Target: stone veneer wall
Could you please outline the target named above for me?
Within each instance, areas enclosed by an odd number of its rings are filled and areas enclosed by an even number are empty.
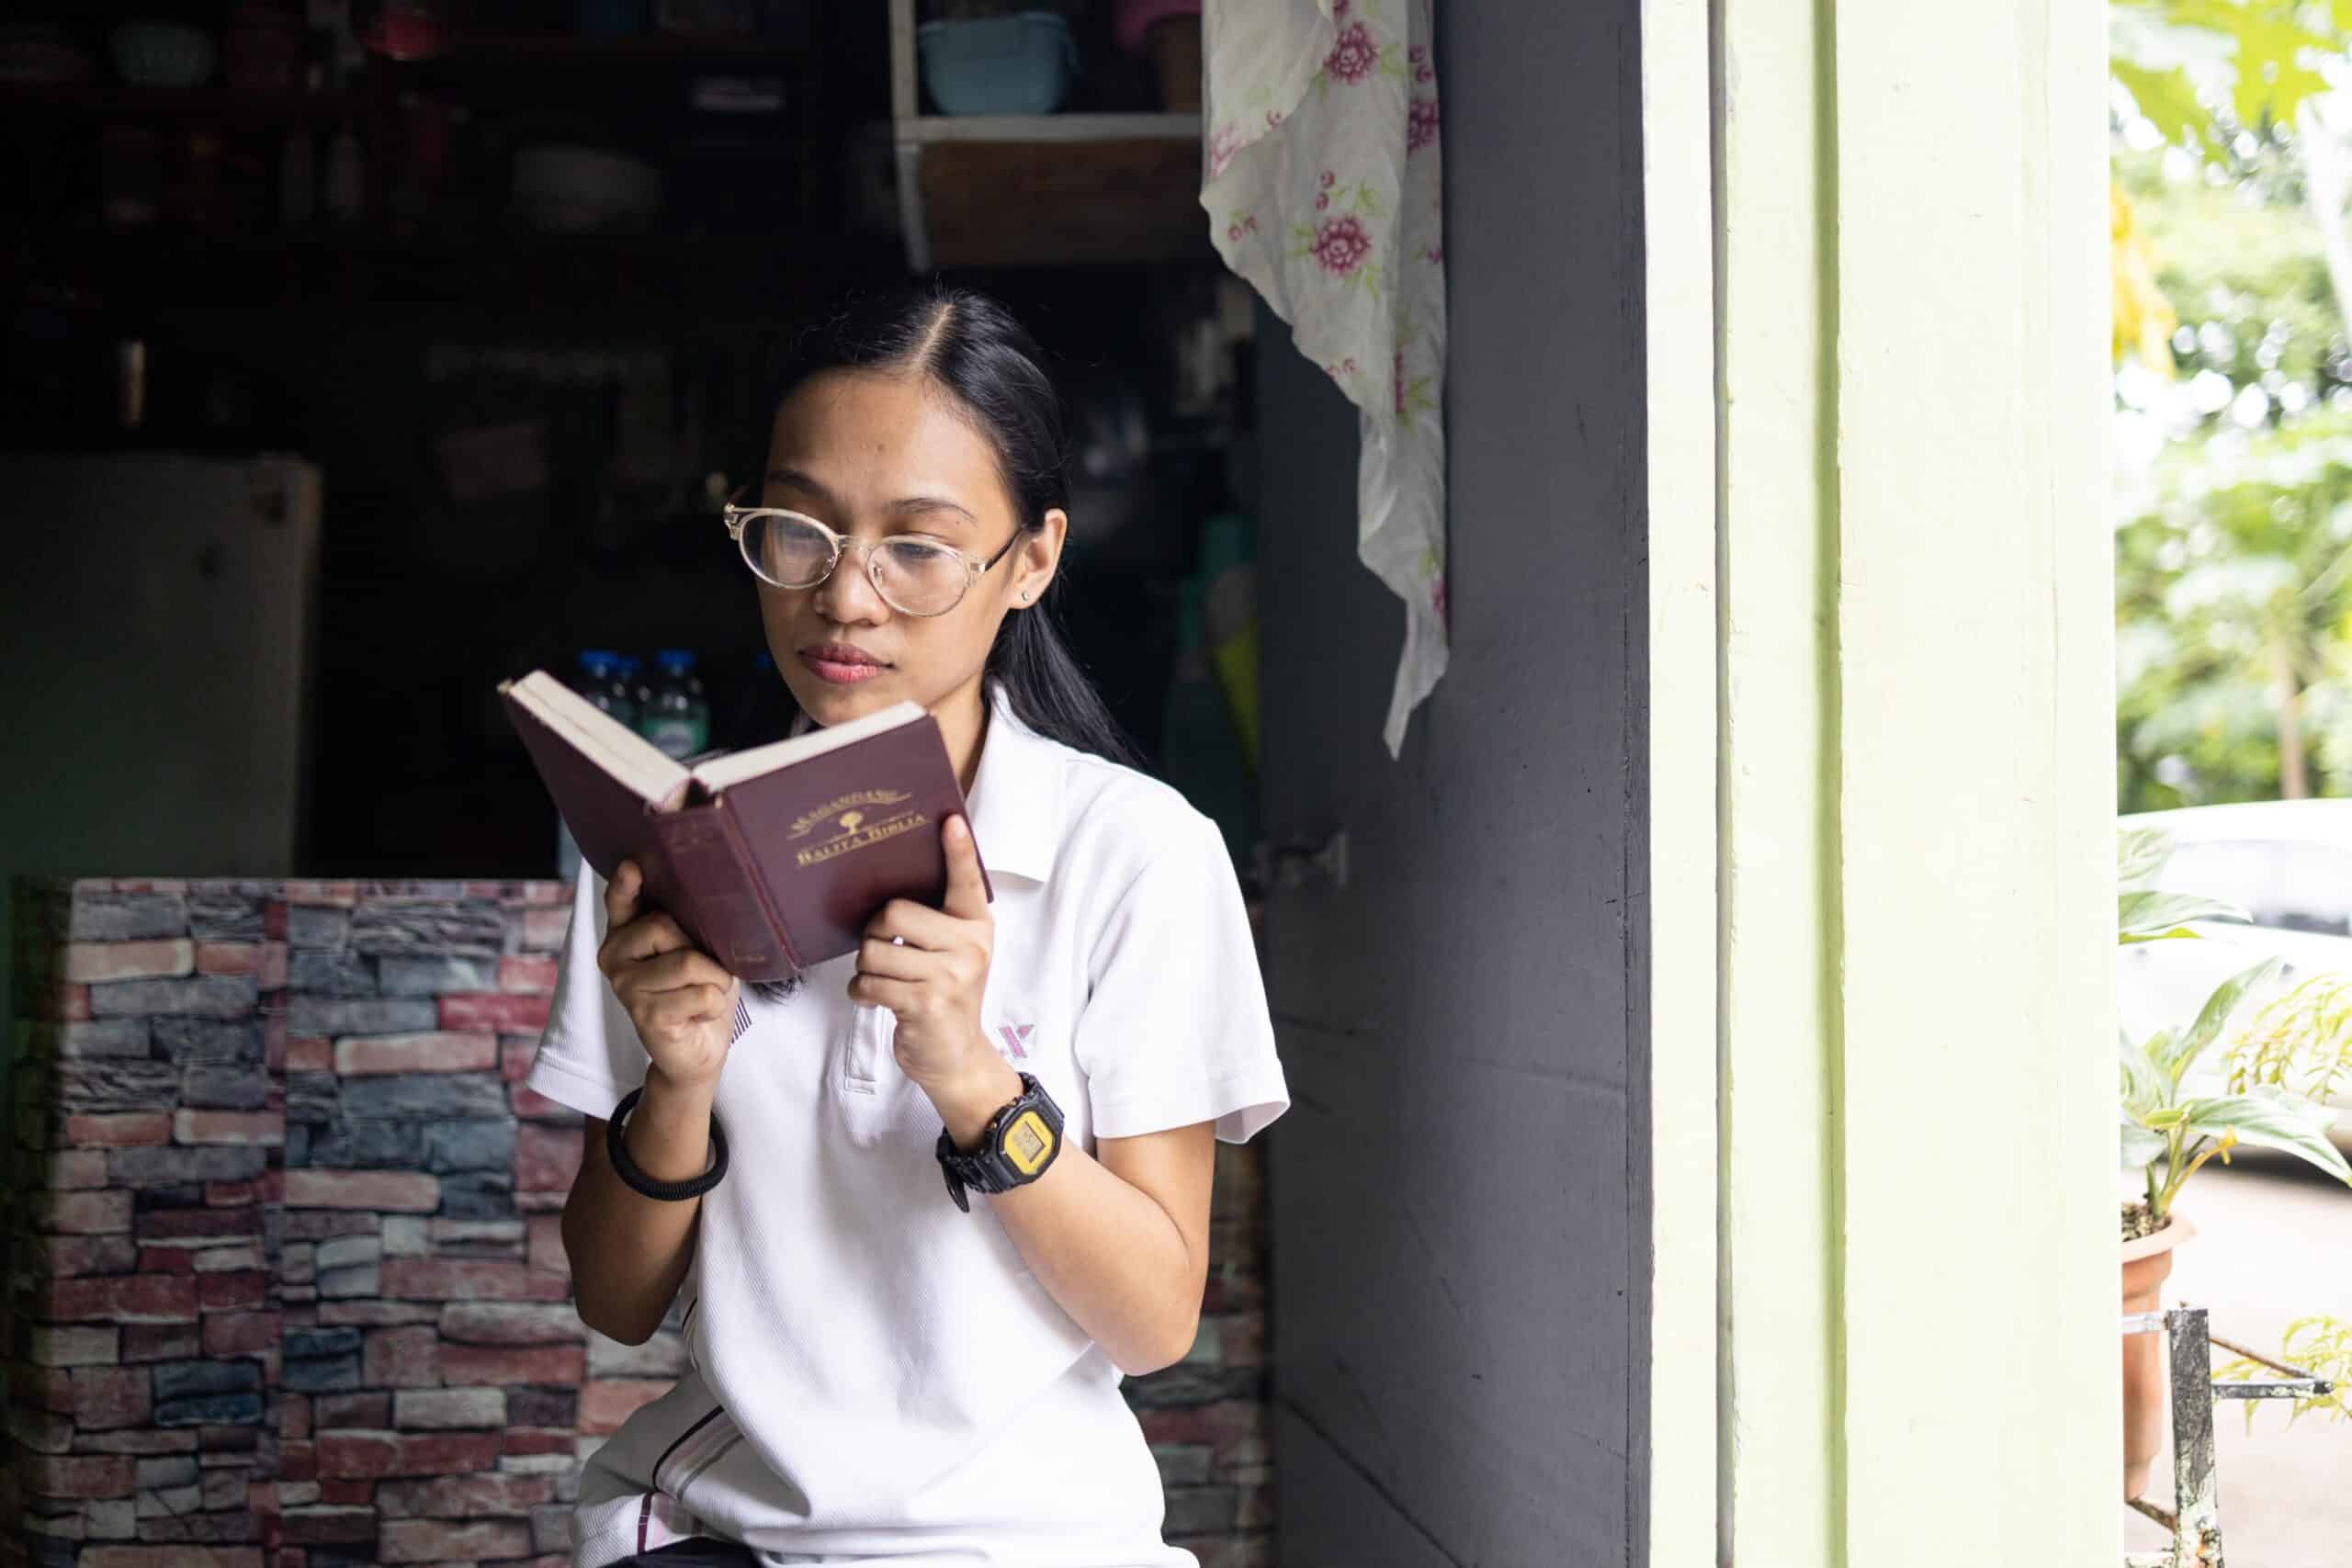
[[[580,1119],[519,1083],[543,1024],[570,903],[568,883],[19,880],[14,889],[16,1181],[9,1203],[0,1342],[7,1345],[9,1463],[0,1480],[0,1563],[80,1568],[343,1568],[375,1563],[563,1562],[578,1461],[683,1365],[673,1332],[631,1348],[588,1333],[574,1314],[556,1219],[579,1156]],[[1201,1337],[1185,1363],[1126,1384],[1167,1481],[1167,1534],[1213,1568],[1271,1563],[1270,1457],[1263,1399],[1264,1258],[1261,1149],[1219,1147],[1213,1270]]]

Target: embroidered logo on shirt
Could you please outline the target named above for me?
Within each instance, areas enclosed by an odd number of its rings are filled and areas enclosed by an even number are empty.
[[[999,1032],[1006,1045],[1008,1057],[1026,1059],[1027,1054],[1023,1044],[1034,1030],[1034,1024],[1016,1025],[1005,1024],[1000,1026]]]

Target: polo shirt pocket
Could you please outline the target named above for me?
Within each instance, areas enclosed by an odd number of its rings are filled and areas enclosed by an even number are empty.
[[[853,1003],[835,1043],[829,1076],[831,1088],[837,1100],[879,1100],[892,1077],[902,1078],[892,1048],[895,1032],[895,1016],[887,1009]]]
[[[899,1067],[894,1052],[896,1017],[887,1009],[854,1004],[834,1044],[828,1074],[827,1096],[841,1136],[853,1146],[868,1147],[922,1138],[926,1125],[931,1138],[936,1137],[938,1117],[926,1094]]]

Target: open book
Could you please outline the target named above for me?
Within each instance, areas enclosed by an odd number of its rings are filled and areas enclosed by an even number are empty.
[[[671,915],[703,951],[741,979],[776,980],[854,950],[875,912],[902,896],[938,907],[946,888],[941,825],[967,807],[935,720],[916,704],[902,703],[855,721],[686,766],[670,757],[542,670],[498,686],[516,729],[588,864],[608,880],[626,857],[644,872],[644,902]]]

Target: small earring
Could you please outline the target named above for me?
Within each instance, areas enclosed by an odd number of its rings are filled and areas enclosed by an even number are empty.
[[[1021,599],[1024,604],[1029,602],[1033,596],[1033,590],[1023,589],[1021,594]]]

